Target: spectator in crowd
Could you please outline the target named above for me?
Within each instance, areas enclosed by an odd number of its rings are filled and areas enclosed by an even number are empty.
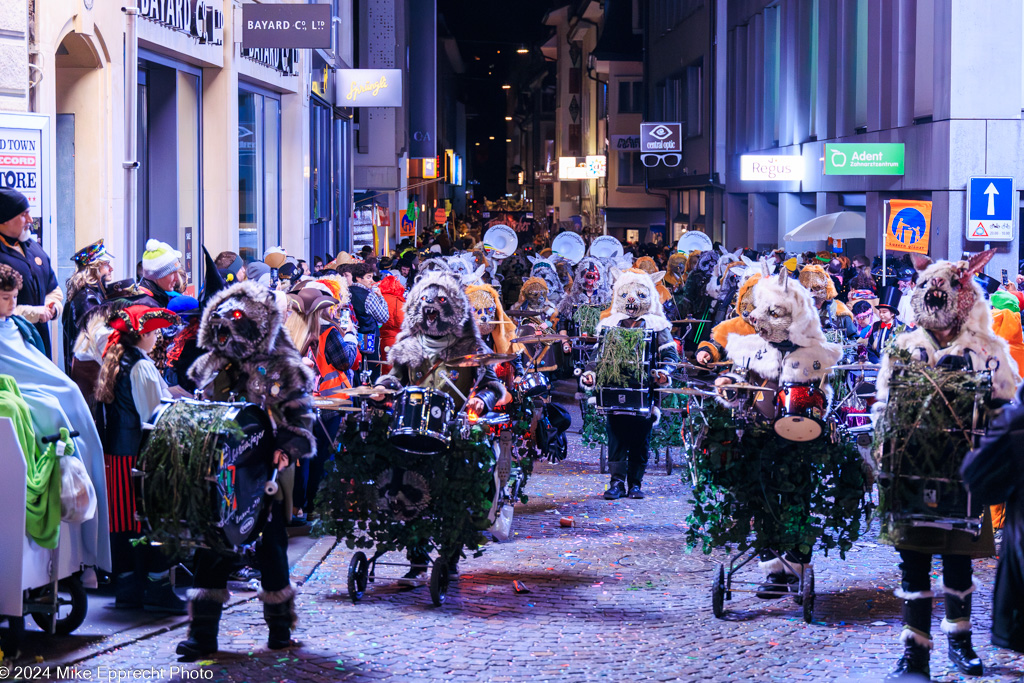
[[[243,259],[236,253],[232,251],[222,251],[216,258],[214,262],[217,269],[223,279],[229,286],[247,279],[246,267]]]
[[[143,277],[139,283],[139,289],[144,295],[135,302],[158,308],[166,308],[170,298],[170,293],[176,291],[176,286],[180,277],[179,271],[181,264],[182,253],[174,249],[168,244],[155,239],[149,239],[146,244],[146,249],[143,255]]]
[[[46,356],[51,356],[51,349],[48,323],[62,315],[64,296],[58,285],[49,257],[31,233],[32,219],[30,215],[28,199],[21,193],[11,188],[0,188],[0,264],[9,265],[23,278],[16,313],[34,325],[42,340]]]
[[[380,326],[389,320],[390,315],[387,303],[378,291],[374,290],[373,271],[365,264],[356,263],[348,268],[346,277],[351,277],[350,291],[352,304],[357,320],[357,330],[359,341],[359,349],[362,355],[364,364],[369,364],[372,377],[376,377],[380,371],[378,345]]]
[[[380,334],[380,356],[385,360],[401,329],[404,319],[405,289],[398,277],[392,274],[382,279],[377,289],[386,302],[389,310],[389,319],[381,325]],[[391,365],[383,365],[381,372],[386,373],[391,371]]]
[[[853,306],[852,310],[857,328],[858,332],[857,336],[862,339],[866,339],[871,330],[871,327],[874,321],[874,313],[871,305],[869,302],[861,300],[856,302]]]
[[[67,304],[62,318],[63,330],[64,370],[70,375],[74,355],[73,350],[79,332],[87,316],[97,307],[102,305],[107,299],[107,284],[113,272],[111,263],[112,255],[107,252],[101,239],[74,253],[72,259],[77,267],[77,272],[70,277],[66,284]]]

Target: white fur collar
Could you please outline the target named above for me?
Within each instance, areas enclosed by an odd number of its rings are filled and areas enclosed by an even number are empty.
[[[838,345],[824,342],[819,346],[797,347],[785,354],[756,334],[746,335],[730,334],[727,341],[726,350],[729,359],[733,360],[737,369],[745,368],[758,374],[761,378],[782,384],[791,382],[804,383],[817,381],[828,375],[831,367],[840,359],[842,352]]]
[[[646,314],[640,318],[645,324],[645,328],[655,332],[659,332],[663,330],[670,329],[671,325],[665,317],[654,314]],[[608,317],[601,319],[596,330],[613,327],[618,327],[621,322],[628,317],[623,313],[612,313]]]

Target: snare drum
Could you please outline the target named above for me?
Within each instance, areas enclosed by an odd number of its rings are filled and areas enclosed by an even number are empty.
[[[521,397],[530,398],[544,394],[549,391],[550,385],[547,377],[542,372],[529,372],[517,379],[515,383],[515,388]]]
[[[596,372],[598,382],[596,404],[598,412],[605,414],[633,415],[643,417],[650,416],[656,396],[651,390],[650,381],[651,370],[653,366],[652,357],[653,334],[651,330],[641,328],[631,329],[614,328],[602,328],[599,334],[599,355]],[[612,360],[610,351],[613,346],[612,334],[641,332],[633,359]],[[607,363],[611,366],[619,365],[620,382],[601,384],[602,365]]]
[[[825,394],[816,386],[805,384],[786,384],[776,393],[778,416],[773,424],[774,431],[784,439],[796,442],[810,442],[822,436],[825,426],[823,420],[826,404]]]
[[[255,542],[265,522],[265,488],[272,473],[275,447],[272,424],[266,411],[253,404],[179,400],[161,406],[136,463],[138,510],[149,540],[168,542],[168,534],[179,538],[184,531],[194,539],[212,543],[209,534],[219,532],[230,547],[241,547]],[[199,504],[191,495],[198,482],[205,482],[206,504]],[[165,495],[168,490],[178,492],[176,496]],[[167,443],[177,443],[181,447],[168,447]]]
[[[451,440],[450,429],[455,414],[454,401],[451,396],[441,391],[418,387],[407,387],[394,398],[392,421],[388,436],[389,442],[398,449],[412,454],[436,454],[447,448]]]

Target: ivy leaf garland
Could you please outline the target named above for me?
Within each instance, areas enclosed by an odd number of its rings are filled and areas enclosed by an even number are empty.
[[[842,558],[867,528],[870,508],[859,454],[853,445],[845,441],[833,443],[827,437],[811,442],[796,444],[779,438],[767,424],[745,424],[734,418],[730,410],[716,403],[708,402],[704,410],[709,423],[703,442],[691,448],[690,457],[696,471],[692,512],[688,517],[687,544],[691,547],[699,546],[706,555],[718,547],[736,547],[737,551],[794,548],[807,553],[817,547],[826,552],[837,547]],[[687,420],[700,419],[694,415]]]

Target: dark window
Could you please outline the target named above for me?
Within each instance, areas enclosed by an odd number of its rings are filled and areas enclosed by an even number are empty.
[[[618,155],[618,186],[622,187],[629,186],[639,186],[644,184],[644,167],[641,160],[641,156],[639,152],[627,152],[621,151],[617,153]]]
[[[619,81],[619,96],[618,113],[642,113],[643,90],[641,81]]]

